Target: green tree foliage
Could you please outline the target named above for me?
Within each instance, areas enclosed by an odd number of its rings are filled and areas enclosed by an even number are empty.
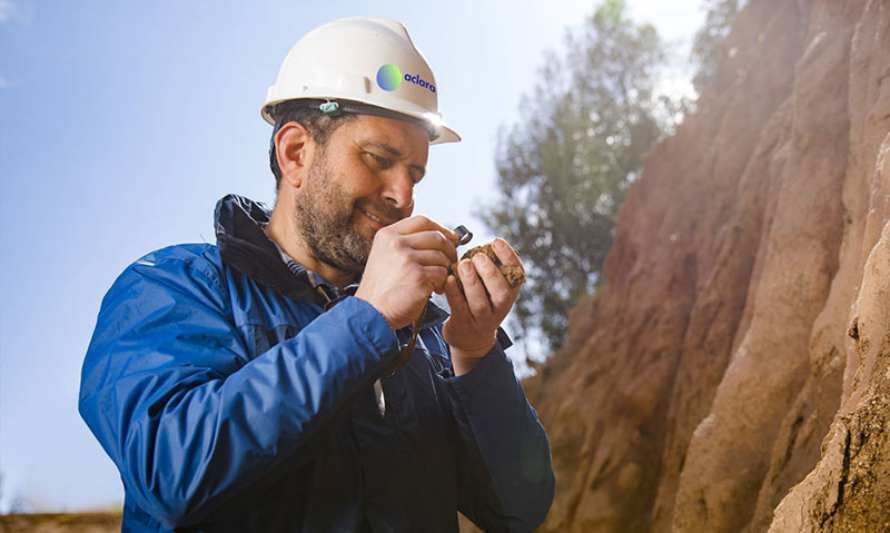
[[[717,77],[719,61],[723,53],[723,43],[731,28],[733,22],[741,7],[739,0],[704,0],[702,8],[706,11],[704,24],[698,31],[693,39],[692,58],[697,65],[697,72],[693,79],[693,84],[699,93]]]
[[[559,347],[567,325],[567,314],[580,297],[593,291],[612,241],[616,215],[629,185],[640,171],[645,154],[664,133],[672,113],[653,92],[666,59],[656,30],[650,25],[639,25],[629,19],[624,0],[605,0],[579,30],[567,33],[564,56],[548,55],[532,93],[523,97],[520,122],[500,135],[496,157],[498,198],[485,210],[484,222],[491,230],[513,242],[524,259],[528,280],[513,315],[521,336],[541,338],[551,350]]]

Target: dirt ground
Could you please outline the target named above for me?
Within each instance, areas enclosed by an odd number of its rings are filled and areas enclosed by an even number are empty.
[[[0,533],[16,533],[20,532],[37,533],[104,533],[117,532],[121,530],[121,515],[111,513],[79,513],[75,514],[56,513],[52,514],[24,514],[0,515]]]

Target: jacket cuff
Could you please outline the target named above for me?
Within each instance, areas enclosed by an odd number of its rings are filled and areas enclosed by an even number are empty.
[[[503,350],[505,350],[513,345],[512,340],[502,327],[498,327],[496,335],[497,342]]]
[[[490,352],[479,360],[470,371],[460,376],[454,376],[452,369],[447,369],[442,375],[446,382],[452,385],[463,400],[475,401],[475,391],[483,392],[478,389],[486,389],[490,391],[501,387],[496,383],[502,383],[506,386],[511,385],[516,380],[513,367],[499,343],[496,343]]]
[[[505,350],[514,344],[506,332],[499,326],[496,336],[496,341],[493,347],[485,356],[481,357],[474,367],[468,372],[460,376],[454,376],[453,367],[442,370],[439,374],[447,382],[456,385],[460,383],[472,387],[477,382],[481,380],[483,383],[493,378],[489,375],[499,373],[498,367],[507,369],[510,376],[515,378],[513,366],[505,354]]]
[[[345,298],[330,310],[329,313],[342,313],[348,325],[350,330],[361,333],[382,361],[398,351],[399,341],[395,333],[390,327],[383,316],[376,308],[366,301],[358,297],[350,296]]]

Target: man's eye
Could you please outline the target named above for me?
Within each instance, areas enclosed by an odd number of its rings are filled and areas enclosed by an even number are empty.
[[[373,161],[378,167],[382,169],[386,169],[392,166],[392,160],[378,155],[370,152],[365,152]]]

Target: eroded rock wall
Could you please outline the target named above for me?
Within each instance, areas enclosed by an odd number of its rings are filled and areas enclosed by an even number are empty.
[[[884,432],[890,408],[890,228],[890,51],[890,0],[751,0],[739,16],[726,44],[726,60],[713,87],[701,96],[699,111],[653,151],[621,210],[615,244],[606,262],[604,288],[573,311],[567,344],[525,385],[550,434],[558,483],[556,500],[544,531],[767,531],[836,530],[881,530],[880,517],[890,516],[890,444]]]

